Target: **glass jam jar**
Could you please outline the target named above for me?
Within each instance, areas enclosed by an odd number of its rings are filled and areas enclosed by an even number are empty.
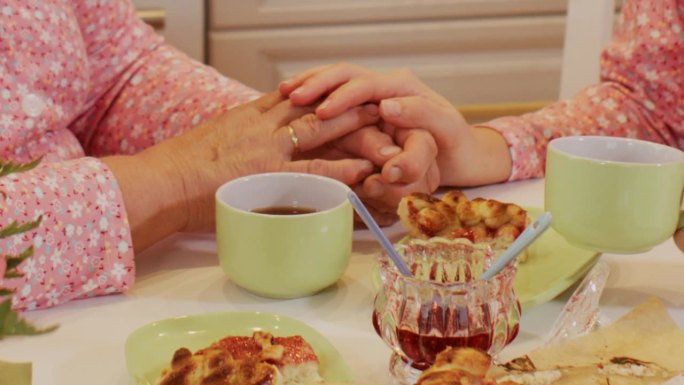
[[[403,276],[384,252],[379,257],[379,268],[382,285],[375,299],[372,320],[375,330],[392,349],[393,354],[390,360],[390,373],[397,384],[412,385],[421,371],[433,364],[437,354],[447,347],[473,347],[495,355],[517,336],[521,309],[518,298],[513,288],[513,283],[517,270],[517,263],[512,263],[488,281],[478,278],[494,261],[494,254],[487,244],[476,244],[464,239],[434,238],[428,241],[415,240],[394,247],[413,272],[412,276]]]

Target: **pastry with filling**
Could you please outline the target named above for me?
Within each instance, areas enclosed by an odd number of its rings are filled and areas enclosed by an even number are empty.
[[[590,384],[611,385],[659,385],[679,373],[684,373],[684,332],[672,318],[662,302],[651,297],[612,323],[584,335],[536,349],[503,365],[493,367],[489,374],[502,383],[525,385],[586,385]]]
[[[503,364],[495,365],[486,353],[468,348],[449,348],[437,355],[435,364],[421,374],[416,385],[624,385],[659,385],[678,374],[684,372],[684,332],[670,316],[661,301],[650,298],[611,324],[588,334],[567,340],[555,345],[541,347]]]
[[[519,206],[511,203],[505,203],[490,199],[476,198],[470,201],[461,191],[453,190],[446,193],[441,199],[422,193],[413,193],[406,196],[400,201],[397,212],[401,222],[412,238],[428,239],[434,237],[457,238],[466,238],[475,243],[489,243],[494,250],[502,250],[507,248],[520,234],[528,224],[527,212]]]
[[[301,336],[273,337],[269,332],[257,331],[251,336],[229,336],[214,343],[209,347],[193,353],[186,348],[180,348],[174,353],[170,367],[164,370],[157,384],[162,385],[292,385],[317,383],[322,381],[318,371],[319,360],[311,347]]]
[[[675,374],[657,364],[626,357],[614,357],[608,361],[610,362],[577,366],[560,366],[537,370],[530,360],[527,368],[518,368],[505,365],[494,370],[493,374],[497,379],[497,384],[508,385],[573,385],[577,384],[616,385],[660,385]]]
[[[193,354],[188,348],[180,348],[174,353],[170,368],[164,370],[161,377],[157,383],[159,385],[192,385],[196,384],[207,385],[283,385],[282,376],[275,365],[257,359],[243,360],[236,360],[225,350],[212,348],[204,349]]]
[[[283,376],[283,385],[305,384],[322,380],[318,371],[319,361],[312,347],[300,336],[276,337],[267,332],[257,331],[252,337],[230,336],[214,343],[211,347],[227,350],[235,359],[244,360],[257,356],[262,360],[274,364]]]
[[[527,356],[521,357],[502,365],[493,365],[492,359],[487,353],[471,348],[454,348],[450,347],[439,353],[436,358],[435,363],[421,374],[415,385],[588,385],[592,384],[601,385],[637,385],[659,385],[675,374],[652,362],[647,362],[626,357],[615,357],[605,364],[592,364],[584,366],[561,366],[539,370]]]
[[[492,359],[488,354],[479,350],[472,348],[457,348],[449,347],[437,355],[434,364],[421,373],[415,385],[492,385],[496,384],[487,374],[492,364]]]

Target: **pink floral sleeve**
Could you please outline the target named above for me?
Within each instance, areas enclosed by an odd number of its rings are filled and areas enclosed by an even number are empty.
[[[4,0],[0,7],[0,159],[23,162],[42,157],[44,161],[34,170],[0,178],[0,189],[6,197],[0,199],[0,227],[16,222],[21,223],[43,216],[40,227],[29,233],[0,239],[0,255],[15,255],[30,246],[34,246],[34,255],[19,266],[23,278],[0,280],[0,286],[17,289],[12,305],[19,309],[33,309],[56,305],[74,299],[125,291],[133,285],[135,270],[131,238],[122,197],[113,174],[95,157],[121,153],[133,153],[180,133],[219,113],[257,96],[257,92],[194,61],[167,45],[136,17],[131,1],[51,0],[32,1]]]
[[[0,188],[7,196],[0,204],[0,224],[4,226],[13,221],[24,223],[42,216],[41,225],[33,232],[6,238],[0,245],[0,255],[17,255],[30,246],[34,246],[34,256],[22,263],[20,270],[25,276],[21,279],[0,281],[0,286],[18,289],[13,299],[16,308],[32,309],[55,305],[71,299],[120,292],[130,288],[133,282],[134,272],[130,235],[126,220],[126,215],[116,181],[97,159],[83,158],[76,160],[47,163],[32,171],[0,178]]]
[[[602,55],[601,83],[583,90],[572,99],[555,103],[536,112],[516,117],[503,117],[484,124],[501,132],[508,142],[513,160],[512,180],[544,176],[546,145],[553,138],[570,135],[603,135],[639,138],[684,148],[684,35],[684,0],[628,0],[623,3],[621,18],[612,43]]]

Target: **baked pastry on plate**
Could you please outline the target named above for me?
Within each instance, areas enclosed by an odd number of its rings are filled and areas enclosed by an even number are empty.
[[[476,198],[470,201],[461,191],[453,190],[445,194],[440,198],[421,193],[413,193],[406,196],[400,201],[397,211],[402,224],[407,230],[410,237],[424,239],[428,239],[433,237],[454,238],[465,238],[475,243],[487,243],[496,251],[504,250],[518,237],[528,224],[528,216],[526,211],[519,206],[511,203],[505,203],[490,199]]]
[[[416,385],[588,385],[659,385],[684,371],[684,332],[669,315],[662,302],[654,298],[650,298],[608,326],[579,337],[566,340],[554,345],[544,346],[503,364],[493,364],[491,359],[486,353],[469,348],[449,348],[438,354],[434,365],[424,371],[419,378]]]
[[[473,385],[477,384],[486,385],[495,385],[496,383],[493,378],[489,378],[487,374],[492,364],[492,359],[487,353],[473,348],[457,348],[449,347],[438,354],[433,365],[421,373],[415,385]]]
[[[201,385],[290,385],[309,384],[323,381],[318,372],[318,358],[309,344],[301,336],[273,337],[269,332],[257,331],[251,336],[229,336],[214,343],[210,346],[193,353],[186,348],[180,348],[174,353],[170,367],[163,371],[157,385]]]

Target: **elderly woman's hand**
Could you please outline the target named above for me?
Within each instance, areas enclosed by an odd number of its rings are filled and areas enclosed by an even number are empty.
[[[250,103],[240,106],[181,135],[152,147],[138,155],[103,158],[117,177],[126,204],[136,249],[141,249],[175,231],[195,231],[212,229],[214,224],[214,193],[220,185],[234,178],[257,173],[283,171],[314,173],[334,178],[350,185],[358,184],[373,172],[373,164],[365,159],[312,159],[308,154],[333,141],[362,127],[376,123],[378,119],[377,107],[372,105],[355,107],[332,119],[322,121],[315,116],[311,107],[296,107],[275,91]]]
[[[354,107],[368,102],[379,103],[383,130],[398,140],[398,135],[405,135],[406,130],[420,128],[430,133],[436,146],[429,143],[417,144],[411,148],[404,147],[404,152],[383,165],[382,176],[385,191],[391,191],[396,185],[416,183],[418,178],[426,178],[432,158],[436,158],[442,185],[475,185],[498,182],[506,179],[510,173],[511,162],[506,143],[501,135],[491,129],[470,127],[453,105],[419,80],[414,74],[407,70],[376,73],[352,64],[341,63],[312,69],[282,83],[279,89],[297,105],[308,105],[326,98],[316,109],[316,115],[323,119],[330,119]],[[426,181],[421,185],[428,188],[433,181]],[[427,136],[421,136],[421,141],[429,140]],[[381,189],[375,187],[376,194]],[[366,191],[371,195],[377,195],[370,191]]]

